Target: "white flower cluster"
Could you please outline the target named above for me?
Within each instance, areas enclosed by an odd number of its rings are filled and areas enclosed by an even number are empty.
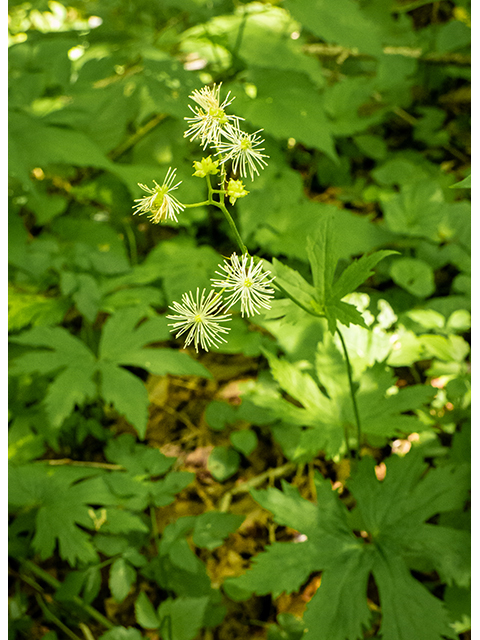
[[[242,178],[247,178],[247,168],[252,180],[259,174],[258,168],[263,168],[267,164],[264,159],[269,157],[262,153],[265,148],[258,148],[264,141],[258,135],[263,129],[259,130],[252,134],[248,134],[240,129],[239,121],[244,119],[238,116],[226,114],[225,110],[234,100],[229,100],[230,92],[220,105],[220,92],[221,84],[215,85],[211,88],[207,86],[192,92],[190,98],[200,106],[189,107],[194,115],[184,119],[189,123],[189,128],[184,135],[192,141],[198,139],[204,150],[210,144],[217,149],[216,155],[220,155],[222,164],[232,160],[232,168],[235,173],[239,172]]]
[[[224,101],[220,104],[220,92],[221,84],[212,87],[206,86],[199,90],[194,90],[189,97],[199,106],[189,107],[194,116],[184,117],[189,126],[184,135],[192,141],[198,139],[204,150],[209,145],[214,145],[220,164],[232,161],[233,173],[239,173],[241,178],[246,178],[248,173],[252,181],[259,174],[259,169],[267,166],[265,159],[269,157],[262,153],[265,149],[259,146],[265,141],[258,136],[262,129],[250,134],[241,130],[239,123],[244,118],[234,115],[227,115],[225,110],[233,101],[228,93]],[[155,186],[151,188],[139,182],[139,187],[149,195],[135,200],[134,214],[147,214],[153,223],[171,221],[178,222],[177,215],[186,208],[170,193],[179,187],[181,181],[175,184],[176,169],[169,168],[161,186],[154,181]],[[237,198],[248,194],[241,181],[231,179],[228,184],[226,192],[232,205]]]
[[[239,259],[235,252],[231,257],[223,262],[216,274],[221,277],[217,279],[212,278],[212,286],[223,290],[219,292],[212,291],[205,297],[205,288],[200,295],[198,287],[195,299],[192,292],[182,295],[182,304],[174,302],[170,308],[178,315],[168,315],[167,318],[176,321],[168,325],[173,327],[171,331],[179,330],[174,337],[178,337],[187,332],[185,347],[193,342],[197,353],[199,344],[206,351],[211,346],[219,347],[219,342],[227,342],[220,334],[226,334],[231,328],[221,324],[231,319],[231,314],[227,311],[240,300],[242,317],[246,314],[249,317],[270,308],[270,301],[274,295],[274,291],[272,287],[273,277],[269,277],[270,272],[263,271],[261,259],[256,265],[252,256],[245,254]],[[224,303],[222,298],[222,292],[228,293]]]
[[[234,252],[215,273],[219,278],[212,278],[213,289],[207,294],[205,289],[183,294],[181,302],[173,302],[169,308],[175,313],[166,317],[174,321],[170,325],[177,338],[185,334],[185,348],[193,343],[196,351],[201,347],[207,351],[212,346],[219,347],[231,329],[223,324],[231,320],[232,316],[228,311],[240,301],[242,317],[249,317],[269,308],[275,290],[271,287],[273,280],[269,271],[263,271],[261,259],[257,262],[246,252],[239,258]],[[249,175],[252,181],[259,173],[259,169],[267,166],[262,140],[259,135],[261,129],[250,135],[239,128],[242,117],[226,114],[226,109],[232,102],[229,92],[223,102],[219,102],[221,84],[192,91],[190,97],[197,105],[189,107],[194,115],[184,118],[188,123],[188,128],[184,135],[192,141],[198,140],[204,150],[209,145],[213,146],[218,160],[213,160],[210,156],[194,163],[195,175],[200,178],[219,173],[219,166],[231,161],[233,172],[243,178]],[[178,222],[177,216],[189,205],[184,205],[172,194],[182,182],[175,183],[176,169],[169,168],[162,184],[155,182],[153,189],[144,184],[138,184],[147,195],[135,200],[134,214],[147,214],[153,223],[170,221]],[[231,204],[248,194],[240,179],[231,179],[222,186],[223,191],[215,191],[229,198]],[[222,171],[222,184],[226,173]],[[221,297],[226,292],[225,302]]]

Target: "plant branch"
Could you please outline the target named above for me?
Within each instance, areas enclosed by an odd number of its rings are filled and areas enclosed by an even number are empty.
[[[43,600],[42,596],[39,594],[35,594],[35,598],[45,617],[48,621],[52,622],[68,636],[72,640],[80,640],[82,639],[73,632],[56,616],[52,613]]]
[[[289,473],[298,467],[293,463],[289,462],[282,466],[272,469],[270,469],[231,489],[224,494],[219,504],[219,510],[223,512],[227,511],[233,496],[239,494],[248,492],[252,488],[254,488],[266,481],[279,478],[289,474]]]
[[[78,596],[73,596],[72,601],[81,608],[94,619],[108,629],[112,629],[115,625],[93,607],[85,602]],[[32,561],[26,560],[23,564],[24,568],[30,571],[45,582],[55,589],[60,588],[61,582],[54,578],[52,575],[45,571]]]
[[[399,55],[405,57],[417,59],[422,62],[433,64],[450,64],[460,66],[471,66],[471,56],[469,55],[452,52],[446,53],[423,53],[422,48],[401,47],[387,46],[383,48],[383,53],[387,55]],[[375,59],[375,57],[368,54],[360,53],[357,48],[351,49],[337,45],[332,45],[317,43],[313,43],[304,46],[303,51],[307,54],[321,58],[338,58],[342,63],[349,57],[361,59]]]
[[[223,203],[215,203],[217,207],[221,209],[228,223],[238,245],[242,255],[248,253],[247,247],[245,245],[240,235],[233,219],[227,209]]]
[[[144,137],[154,129],[159,123],[168,118],[168,114],[157,114],[150,119],[146,124],[141,127],[126,140],[108,154],[110,159],[114,161],[133,147]]]

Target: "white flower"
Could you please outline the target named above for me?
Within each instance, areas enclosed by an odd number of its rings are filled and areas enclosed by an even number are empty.
[[[186,208],[173,196],[169,194],[181,185],[181,181],[174,185],[173,184],[176,174],[176,169],[169,168],[164,181],[160,187],[154,180],[155,187],[152,189],[143,184],[137,184],[150,195],[135,200],[138,204],[134,205],[135,210],[134,214],[140,214],[149,213],[149,218],[155,223],[163,222],[167,220],[171,220],[178,222],[177,215]]]
[[[189,128],[184,135],[192,141],[199,138],[204,150],[210,144],[217,145],[220,140],[220,136],[228,122],[236,123],[243,118],[232,115],[226,115],[225,110],[234,100],[229,100],[230,92],[228,92],[227,96],[221,105],[220,102],[220,93],[221,83],[217,87],[214,83],[213,87],[206,86],[199,90],[194,90],[190,96],[200,107],[188,106],[195,116],[183,118],[189,123]]]
[[[222,164],[231,159],[233,162],[232,168],[235,173],[239,171],[241,177],[247,178],[247,166],[252,180],[255,178],[254,174],[260,175],[257,167],[264,168],[267,164],[264,159],[270,157],[260,152],[264,151],[264,148],[255,148],[264,142],[257,134],[264,130],[262,129],[252,134],[249,134],[241,130],[238,125],[232,126],[227,124],[221,134],[228,140],[226,141],[220,141],[218,145],[218,154],[226,154],[222,160]]]
[[[213,286],[223,288],[231,294],[226,298],[228,310],[240,299],[242,318],[246,312],[248,317],[257,313],[261,313],[262,308],[267,309],[271,308],[270,301],[274,294],[274,290],[270,286],[274,278],[269,278],[270,271],[262,272],[262,260],[254,265],[254,259],[247,254],[242,255],[241,262],[234,252],[229,260],[225,260],[224,265],[220,265],[220,271],[215,271],[222,279],[212,279]]]
[[[198,287],[195,299],[192,292],[182,294],[182,304],[175,302],[169,307],[179,315],[166,315],[168,319],[177,321],[168,325],[173,327],[170,331],[179,330],[174,337],[178,337],[187,332],[185,347],[193,342],[197,353],[199,344],[206,352],[211,345],[218,347],[220,342],[228,342],[219,334],[228,332],[231,327],[224,327],[220,323],[231,320],[231,314],[222,314],[223,306],[221,295],[213,290],[205,297],[205,289],[201,292]]]

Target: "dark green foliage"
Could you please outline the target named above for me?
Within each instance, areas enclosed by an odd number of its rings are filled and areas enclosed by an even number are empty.
[[[250,593],[279,595],[283,591],[297,591],[312,572],[323,570],[321,586],[309,605],[304,620],[307,630],[304,638],[350,640],[361,637],[362,628],[370,626],[370,614],[365,600],[368,578],[371,573],[377,585],[383,614],[380,632],[385,640],[435,638],[441,634],[454,637],[448,625],[447,612],[439,600],[412,578],[408,570],[420,559],[435,568],[446,583],[461,585],[469,582],[469,559],[461,552],[468,543],[468,531],[425,523],[434,515],[445,512],[462,511],[469,487],[469,469],[467,464],[456,468],[448,465],[431,471],[422,479],[426,467],[419,452],[414,452],[402,458],[392,458],[387,466],[386,478],[381,484],[375,477],[373,460],[365,457],[354,470],[348,486],[356,502],[356,508],[348,512],[327,481],[316,477],[317,505],[302,499],[296,489],[283,482],[283,493],[276,489],[252,491],[253,498],[272,512],[277,523],[288,526],[304,534],[307,541],[295,543],[274,543],[255,559],[252,568],[245,575],[227,581],[224,586],[233,597],[241,592],[243,600]],[[354,536],[360,531],[365,532],[363,538]],[[436,548],[442,548],[442,553],[437,555]]]
[[[470,627],[470,541],[469,537],[470,383],[470,1],[414,2],[407,0],[286,0],[281,3],[188,0],[33,2],[9,5],[9,501],[9,640],[97,636],[101,640],[139,640],[151,630],[164,640],[265,637],[271,640],[356,640],[377,636],[387,640],[466,640]],[[241,117],[246,132],[261,131],[268,164],[229,210],[251,255],[262,259],[274,278],[275,297],[269,310],[247,319],[235,311],[227,343],[207,355],[182,348],[168,327],[169,306],[186,292],[209,287],[219,264],[236,249],[231,230],[218,207],[205,205],[205,183],[193,175],[192,163],[211,153],[184,137],[192,91],[221,82],[221,98],[236,98],[226,111]],[[134,200],[145,196],[139,184],[161,183],[169,167],[177,168],[178,197],[183,204],[203,203],[160,225],[133,213]],[[305,587],[312,576],[322,578],[317,592],[306,597]],[[297,606],[311,597],[302,616]]]

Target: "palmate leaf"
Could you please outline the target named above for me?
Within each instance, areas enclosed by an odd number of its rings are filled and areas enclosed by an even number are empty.
[[[279,359],[265,351],[272,375],[282,390],[295,400],[296,405],[285,399],[280,391],[257,383],[248,396],[256,405],[268,410],[272,418],[281,422],[272,428],[276,439],[281,445],[288,458],[297,461],[308,461],[322,449],[328,458],[339,454],[344,446],[345,429],[355,438],[355,421],[344,359],[332,339],[327,336],[317,347],[316,372],[318,381],[327,393],[322,390],[311,374],[285,359]],[[359,411],[362,418],[362,432],[366,439],[381,437],[386,438],[405,433],[410,433],[419,428],[418,420],[415,415],[404,415],[419,408],[434,397],[436,390],[431,386],[417,385],[401,389],[395,395],[388,392],[395,384],[394,372],[382,363],[375,363],[353,379],[358,385],[356,396]]]
[[[125,417],[135,428],[141,440],[145,437],[148,418],[148,393],[144,384],[139,378],[130,372],[109,362],[99,362],[99,369],[101,376],[100,391],[103,398],[107,403],[111,403],[119,413]]]
[[[330,481],[316,477],[317,506],[302,498],[297,489],[283,482],[282,491],[272,488],[263,491],[251,490],[252,496],[273,514],[276,522],[296,529],[307,536],[307,541],[299,543],[274,543],[254,558],[252,566],[244,575],[224,581],[225,589],[234,599],[245,600],[253,593],[278,595],[283,591],[297,590],[313,572],[322,571],[321,585],[305,610],[304,621],[306,628],[305,640],[360,640],[370,623],[370,612],[367,606],[367,582],[371,574],[378,586],[382,619],[380,634],[384,640],[439,640],[443,637],[454,638],[445,606],[411,575],[408,562],[413,557],[428,557],[446,580],[467,585],[467,575],[458,569],[458,560],[466,568],[468,540],[463,538],[465,547],[462,555],[459,545],[463,532],[425,523],[434,513],[463,508],[469,477],[467,467],[454,469],[447,467],[432,469],[425,475],[427,468],[419,451],[413,451],[403,458],[394,457],[388,460],[385,480],[381,483],[375,476],[373,459],[363,459],[353,471],[348,486],[357,503],[353,512],[348,512],[331,487]],[[429,553],[427,547],[433,540],[442,541],[442,548]],[[368,540],[355,534],[358,523],[369,535]]]
[[[83,342],[79,340],[62,327],[36,327],[31,330],[10,338],[12,342],[41,348],[42,350],[26,352],[15,359],[10,369],[11,375],[18,375],[24,373],[34,373],[49,374],[58,372],[54,380],[49,386],[44,402],[47,415],[53,427],[59,428],[65,419],[70,415],[76,404],[80,405],[96,396],[96,386],[93,380],[93,376],[96,370],[96,358]]]
[[[94,524],[89,512],[89,504],[111,505],[116,503],[116,499],[108,489],[98,471],[90,469],[60,468],[28,465],[13,467],[9,470],[9,501],[12,508],[37,508],[35,534],[32,545],[44,560],[52,555],[58,542],[60,556],[74,566],[78,561],[89,563],[98,558],[88,533],[77,526],[93,529]]]
[[[336,330],[337,321],[344,325],[357,324],[366,327],[362,315],[355,307],[342,301],[346,295],[353,292],[366,280],[374,274],[373,269],[383,258],[398,252],[392,251],[379,251],[367,256],[363,256],[349,265],[334,283],[334,277],[340,253],[341,237],[341,231],[335,221],[334,214],[329,213],[321,218],[314,235],[308,237],[307,244],[307,254],[311,266],[317,301],[327,319],[329,331],[333,334]]]
[[[154,374],[194,375],[212,377],[207,369],[184,353],[169,349],[143,348],[147,344],[168,339],[170,335],[165,318],[156,316],[138,324],[144,316],[144,308],[129,307],[119,310],[107,320],[103,328],[98,357],[79,339],[61,327],[36,327],[10,339],[14,343],[39,348],[34,351],[29,351],[15,358],[10,369],[12,376],[27,373],[55,374],[55,378],[50,384],[44,400],[47,415],[53,427],[59,428],[75,408],[100,396],[109,403],[134,426],[141,438],[145,437],[148,418],[149,399],[145,385],[137,376],[123,368],[124,365],[141,367]]]
[[[355,324],[366,327],[361,313],[352,304],[345,302],[343,298],[354,291],[374,273],[373,269],[382,259],[399,252],[386,250],[363,256],[346,267],[335,282],[335,274],[342,247],[342,231],[333,212],[329,211],[320,218],[313,234],[307,237],[307,254],[312,272],[313,286],[309,283],[297,272],[274,259],[272,270],[276,277],[275,284],[283,293],[310,314],[327,318],[329,332],[335,334],[338,322],[344,325]]]

